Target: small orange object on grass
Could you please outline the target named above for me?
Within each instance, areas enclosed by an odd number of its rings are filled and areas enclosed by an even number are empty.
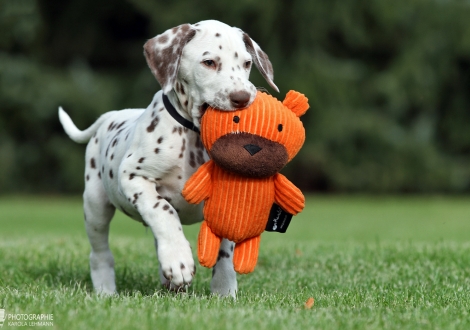
[[[304,307],[306,309],[310,309],[314,306],[314,302],[315,302],[313,297],[311,297],[305,302]]]

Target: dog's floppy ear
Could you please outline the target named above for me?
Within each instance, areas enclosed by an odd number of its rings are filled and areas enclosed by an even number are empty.
[[[246,46],[247,51],[249,52],[252,57],[255,64],[262,75],[266,80],[270,86],[278,92],[279,92],[279,88],[273,83],[274,75],[273,68],[268,56],[259,46],[255,41],[250,38],[248,34],[242,31],[243,36],[243,40]]]
[[[196,33],[196,30],[192,28],[190,24],[183,24],[168,30],[161,34],[147,41],[144,46],[144,54],[149,67],[157,80],[160,84],[164,93],[168,93],[172,89],[176,79],[182,53],[184,46],[193,38]]]

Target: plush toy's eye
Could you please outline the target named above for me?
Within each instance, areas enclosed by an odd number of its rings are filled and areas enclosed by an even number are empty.
[[[284,125],[280,124],[278,126],[278,130],[280,133],[283,129],[283,126]]]
[[[233,120],[235,123],[239,123],[240,119],[239,116],[235,116],[234,115]]]

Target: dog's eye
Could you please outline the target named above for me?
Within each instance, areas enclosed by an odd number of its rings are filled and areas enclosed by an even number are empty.
[[[244,66],[246,69],[250,69],[251,67],[252,62],[250,61],[246,61],[244,65]]]
[[[235,116],[234,115],[233,120],[235,123],[239,123],[240,119],[239,116]]]
[[[280,124],[278,126],[278,130],[280,133],[283,129],[283,126],[284,125]]]
[[[216,68],[216,64],[215,61],[211,60],[205,60],[202,62],[206,67],[215,69]]]

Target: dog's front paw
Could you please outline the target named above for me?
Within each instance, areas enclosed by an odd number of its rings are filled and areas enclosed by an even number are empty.
[[[189,243],[185,238],[182,244],[178,244],[174,242],[158,242],[158,257],[160,265],[160,273],[162,277],[162,284],[171,289],[177,291],[186,285],[190,285],[195,275],[196,270],[194,261]]]

